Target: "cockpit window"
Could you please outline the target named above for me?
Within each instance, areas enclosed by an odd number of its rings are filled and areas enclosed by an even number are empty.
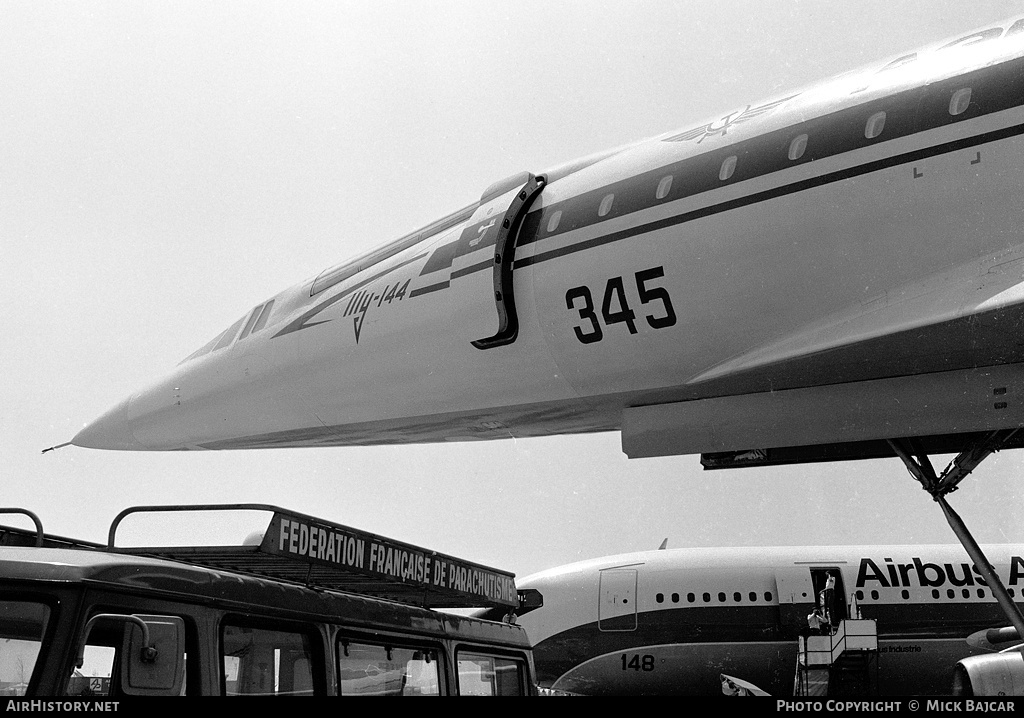
[[[253,309],[239,337],[239,340],[244,339],[251,331],[263,308],[262,304]]]
[[[322,272],[313,282],[310,291],[311,297],[341,282],[357,273],[406,249],[421,241],[426,240],[469,219],[480,203],[474,203],[425,227],[420,230]],[[253,310],[205,345],[182,360],[182,364],[207,354],[229,346],[236,337],[240,340],[263,329],[269,320],[275,301],[271,300]],[[239,335],[239,330],[244,322],[245,326]]]
[[[239,341],[246,338],[251,333],[255,333],[264,327],[270,315],[274,300],[268,302],[253,309],[245,326],[239,336]]]
[[[264,305],[254,326],[251,333],[255,333],[261,330],[266,324],[271,313],[274,304],[274,300],[271,300]]]
[[[213,339],[199,349],[192,353],[179,363],[180,364],[193,360],[210,352],[223,336],[223,332]]]
[[[247,315],[238,320],[227,329],[205,345],[185,358],[180,365],[204,355],[223,348],[231,344],[237,334],[239,341],[259,331],[265,327],[272,312],[274,301],[273,298],[264,304],[257,306]],[[239,335],[237,331],[244,320],[245,326]]]
[[[238,332],[239,328],[248,315],[239,319],[226,330],[195,352],[186,357],[179,365],[225,347],[230,344]]]
[[[216,351],[229,345],[234,339],[245,317],[244,316],[233,324],[222,334],[220,339],[211,351]]]

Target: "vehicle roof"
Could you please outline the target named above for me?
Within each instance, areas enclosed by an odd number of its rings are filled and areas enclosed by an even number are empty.
[[[224,608],[274,614],[291,613],[295,619],[335,621],[342,615],[346,625],[378,629],[412,630],[437,636],[455,632],[467,639],[502,642],[528,646],[524,632],[517,626],[454,615],[386,599],[331,590],[315,589],[288,582],[146,556],[96,550],[0,546],[0,575],[6,583],[21,582],[76,584],[99,586],[120,592],[158,594],[194,603],[210,604],[213,599]]]

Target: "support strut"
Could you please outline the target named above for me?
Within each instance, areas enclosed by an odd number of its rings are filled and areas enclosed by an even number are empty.
[[[905,464],[912,475],[940,506],[950,527],[967,552],[1019,636],[1024,641],[1024,617],[1008,593],[1001,580],[960,517],[947,502],[945,495],[956,490],[960,482],[979,464],[988,456],[999,449],[1017,430],[993,431],[983,439],[959,454],[940,475],[936,474],[927,455],[915,440],[888,440],[889,444]]]
[[[934,498],[943,511],[950,526],[966,550],[974,564],[982,575],[1010,622],[1016,629],[1019,636],[1024,636],[1024,618],[1006,590],[998,576],[960,517],[947,502],[944,496]]]

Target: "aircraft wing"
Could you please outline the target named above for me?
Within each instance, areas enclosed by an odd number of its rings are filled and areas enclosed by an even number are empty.
[[[701,453],[742,452],[742,465],[894,455],[883,440],[889,437],[923,437],[980,432],[1006,427],[1007,392],[1020,383],[1024,318],[1024,247],[1018,247],[958,266],[877,295],[710,368],[690,380],[706,398],[625,408],[623,419],[622,448],[632,457]],[[836,447],[809,453],[794,452],[786,459],[769,460],[765,449],[804,446]],[[957,443],[939,439],[932,449],[958,451]],[[956,417],[957,425],[934,423],[941,417]],[[716,469],[714,458],[704,464]]]
[[[1020,306],[1024,300],[1024,246],[1017,246],[1003,253],[961,265],[914,283],[883,292],[820,322],[722,363],[693,378],[690,383],[706,382],[760,369],[803,361],[826,352],[832,352],[829,362],[830,371],[835,371],[834,358],[851,351],[851,361],[861,364],[873,355],[883,355],[888,365],[895,357],[881,349],[892,339],[900,343],[900,359],[912,356],[916,363],[929,357],[943,361],[950,366],[978,365],[976,356],[980,350],[988,353],[982,361],[1003,362],[1009,352],[1014,358],[1020,355],[1020,342],[1002,332],[985,337],[985,347],[979,346],[981,337],[970,337],[971,333],[986,332],[985,322],[998,323],[1004,328],[1007,320],[1020,321]],[[949,328],[959,322],[965,326],[960,331],[965,341],[959,345],[949,341]],[[941,328],[941,347],[929,342],[930,328]],[[972,359],[956,360],[968,354]]]

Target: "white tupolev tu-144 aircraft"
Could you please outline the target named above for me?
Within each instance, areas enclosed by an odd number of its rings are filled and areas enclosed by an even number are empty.
[[[1024,240],[1024,18],[970,32],[816,86],[747,104],[670,133],[542,171],[519,174],[486,188],[479,201],[376,250],[331,268],[258,304],[157,382],[130,395],[72,438],[77,446],[123,450],[205,450],[458,441],[619,430],[628,457],[697,454],[708,468],[897,456],[937,501],[1019,636],[1024,636],[1024,617],[945,497],[991,452],[1024,445]],[[975,666],[994,681],[1024,682],[1024,661],[1020,653]],[[960,453],[942,473],[935,472],[928,454]]]
[[[456,441],[619,430],[629,457],[700,453],[711,467],[901,455],[911,465],[927,452],[1022,447],[1024,373],[1024,23],[1023,19],[976,31],[804,90],[758,101],[664,135],[536,173],[525,172],[488,187],[478,202],[376,250],[331,268],[260,303],[157,382],[132,394],[73,437],[77,446],[123,450],[203,450]]]

